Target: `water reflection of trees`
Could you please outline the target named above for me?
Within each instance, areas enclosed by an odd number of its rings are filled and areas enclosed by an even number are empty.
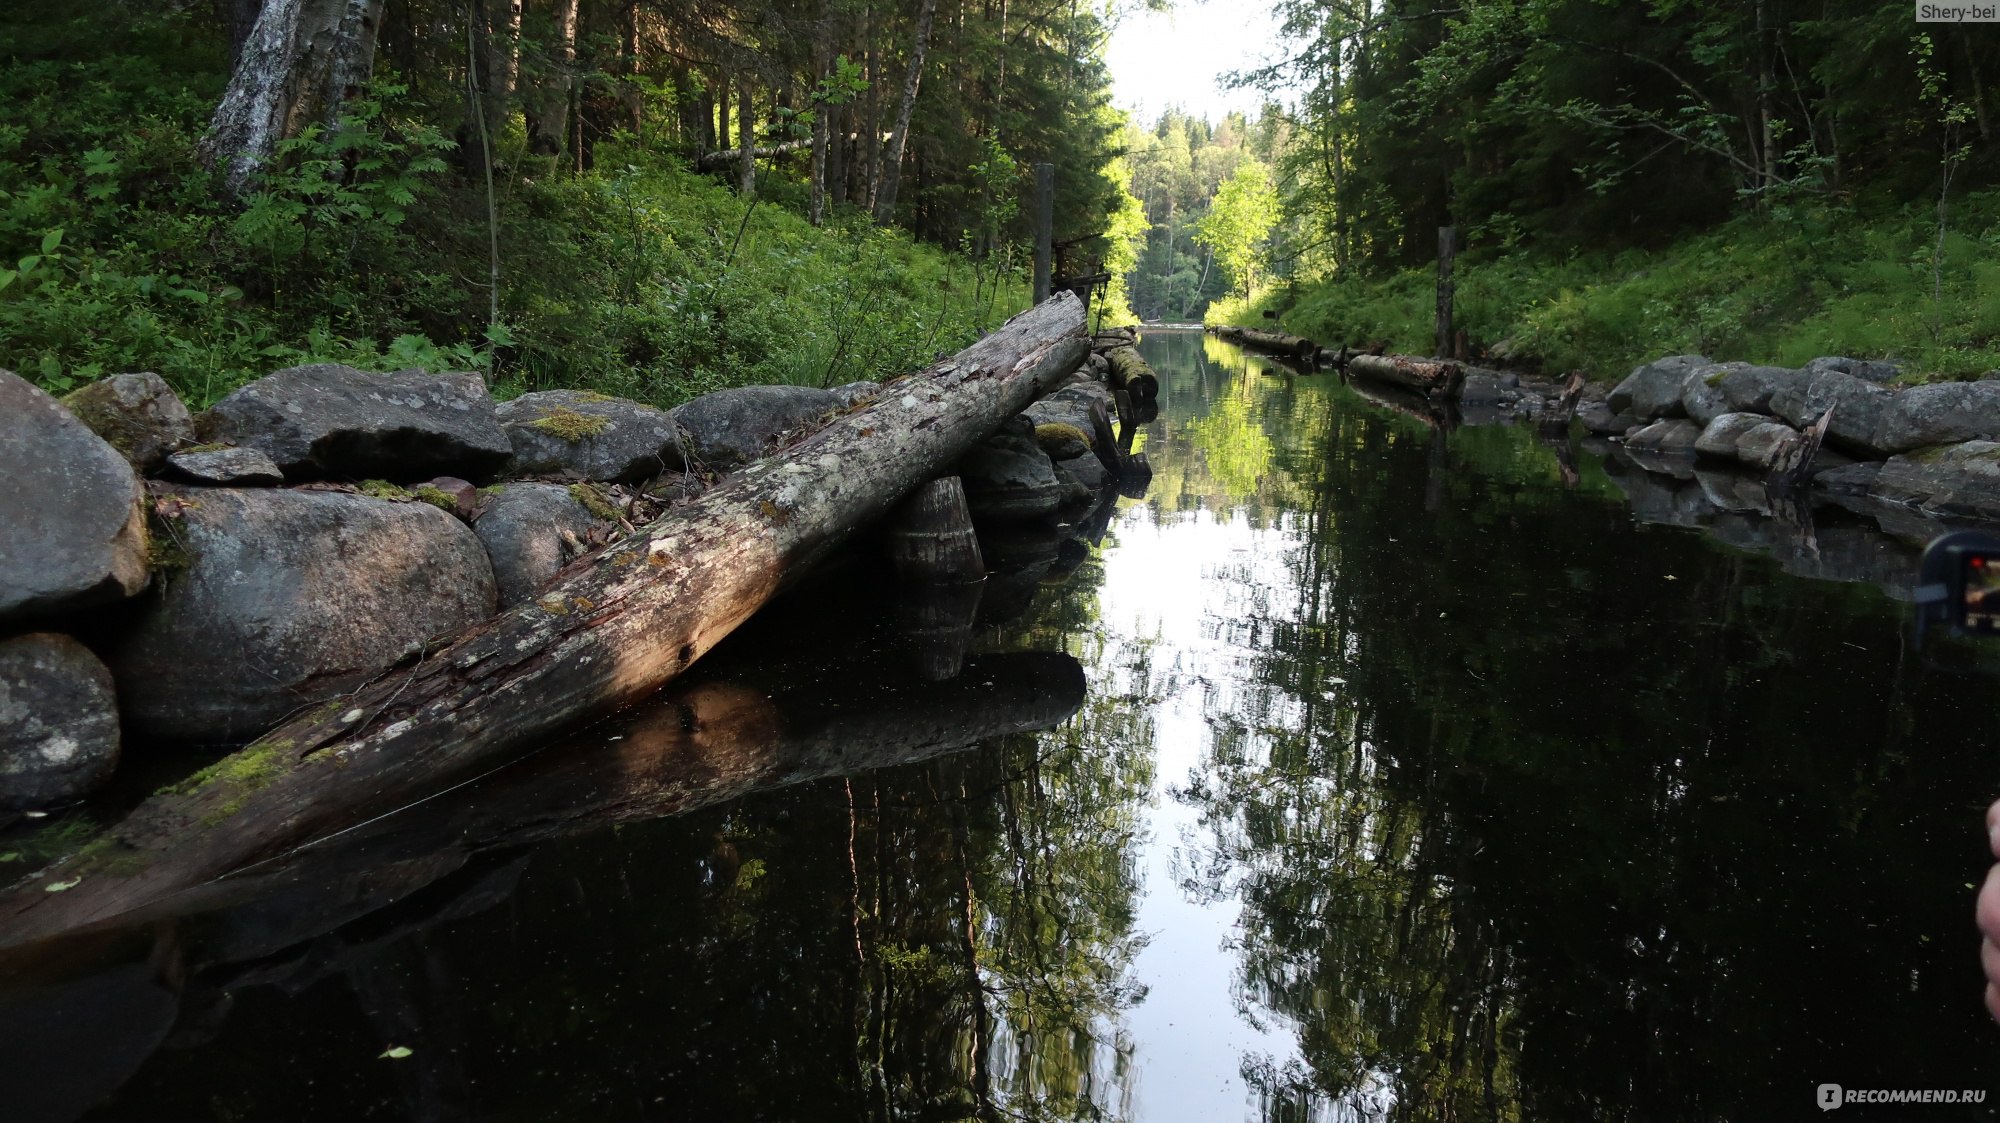
[[[1945,845],[1987,791],[1976,764],[2000,714],[1991,685],[1916,676],[1897,656],[1896,612],[1871,590],[1782,580],[1766,565],[1675,534],[1635,532],[1618,506],[1561,497],[1560,465],[1533,441],[1498,429],[1451,432],[1438,459],[1421,424],[1334,402],[1275,453],[1297,495],[1297,547],[1287,559],[1296,596],[1270,598],[1276,617],[1255,623],[1255,674],[1211,711],[1209,750],[1178,795],[1200,813],[1206,847],[1188,889],[1242,906],[1239,996],[1244,1015],[1293,1027],[1301,1060],[1245,1057],[1242,1070],[1266,1119],[1766,1118],[1789,1112],[1820,1072],[1932,1073],[1939,1086],[1991,1080],[1961,933],[1965,871]],[[1602,473],[1585,464],[1581,492],[1604,493]]]

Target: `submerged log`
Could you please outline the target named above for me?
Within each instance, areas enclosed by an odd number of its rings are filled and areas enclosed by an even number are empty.
[[[959,476],[949,476],[927,482],[900,503],[887,521],[885,536],[890,557],[899,575],[907,582],[942,583],[976,582],[986,574]]]
[[[1345,369],[1351,375],[1397,384],[1435,397],[1455,398],[1463,387],[1464,371],[1457,363],[1399,356],[1361,354],[1346,358]]]
[[[1152,401],[1157,398],[1159,387],[1157,375],[1133,347],[1119,347],[1106,352],[1111,386],[1126,391],[1135,403]]]
[[[841,414],[793,448],[763,459],[624,540],[575,562],[535,599],[439,643],[412,665],[295,719],[179,787],[162,790],[73,857],[0,895],[0,947],[125,913],[296,843],[347,825],[358,808],[388,792],[417,791],[534,745],[577,717],[635,701],[681,673],[795,577],[853,533],[880,520],[909,490],[942,473],[970,447],[1076,368],[1087,352],[1081,304],[1066,292],[1022,313],[990,336],[849,414]]]

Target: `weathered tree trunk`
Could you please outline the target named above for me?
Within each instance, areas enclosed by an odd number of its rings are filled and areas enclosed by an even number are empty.
[[[1463,369],[1453,362],[1418,359],[1401,356],[1363,355],[1349,356],[1344,363],[1346,371],[1355,376],[1383,381],[1411,388],[1432,396],[1456,397],[1464,382]]]
[[[229,758],[186,789],[157,793],[105,837],[38,883],[0,902],[0,947],[123,914],[346,823],[358,808],[388,792],[413,792],[541,741],[578,716],[632,702],[677,676],[797,575],[855,531],[878,521],[910,490],[945,471],[963,452],[1076,368],[1087,351],[1079,303],[1060,294],[868,406],[836,418],[798,446],[759,462],[629,538],[576,562],[535,600],[445,640],[413,665],[292,721]]]
[[[1574,415],[1576,406],[1588,380],[1581,370],[1571,372],[1562,392],[1540,420],[1541,427],[1545,429],[1566,431]]]
[[[1135,403],[1152,401],[1157,398],[1159,387],[1158,378],[1150,366],[1139,355],[1135,347],[1119,347],[1105,352],[1111,384],[1129,394]]]
[[[554,0],[554,38],[544,59],[543,71],[529,100],[528,119],[531,152],[545,156],[561,156],[565,151],[575,75],[578,0]]]
[[[1452,358],[1456,356],[1454,344],[1455,284],[1453,273],[1457,243],[1456,226],[1440,226],[1438,230],[1438,262],[1434,335],[1435,355],[1441,358]]]
[[[222,171],[226,189],[237,196],[246,193],[258,171],[271,163],[281,142],[298,134],[308,123],[335,123],[348,96],[370,78],[384,0],[267,0],[243,43],[229,83],[214,112],[200,149],[206,162]]]
[[[910,61],[903,84],[898,115],[883,156],[879,179],[880,186],[875,194],[873,217],[878,225],[886,225],[892,220],[900,176],[900,169],[934,19],[937,0],[923,0],[914,36]]]
[[[756,136],[752,76],[747,68],[739,73],[738,96],[739,130],[741,141],[738,152],[738,187],[740,195],[747,198],[755,194],[755,160],[757,152],[755,145]]]
[[[495,146],[503,134],[512,111],[519,80],[519,45],[525,0],[494,0],[498,7],[498,19],[487,35],[483,106],[488,137]]]
[[[1208,329],[1219,338],[1261,351],[1307,361],[1316,356],[1320,349],[1314,341],[1296,335],[1225,325],[1219,325]]]

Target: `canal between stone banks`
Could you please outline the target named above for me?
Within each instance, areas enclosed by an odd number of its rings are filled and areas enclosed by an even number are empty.
[[[126,960],[44,988],[49,1055],[15,1080],[50,1119],[1756,1120],[1808,1118],[1817,1086],[2000,1090],[2000,1033],[1983,1012],[1970,898],[1987,865],[1980,810],[2000,789],[2000,684],[1974,654],[1913,650],[1902,603],[1869,584],[1806,579],[1695,531],[1638,522],[1612,465],[1582,455],[1572,471],[1528,428],[1440,429],[1365,401],[1330,375],[1296,376],[1193,332],[1155,332],[1142,347],[1162,379],[1161,411],[1139,440],[1156,473],[1144,498],[1120,500],[1101,532],[1056,544],[1003,543],[959,679],[927,684],[913,674],[940,639],[862,559],[772,606],[664,700],[580,733],[574,742],[373,823],[254,902],[127,936]],[[802,782],[708,805],[691,793],[760,786],[691,750],[707,736]],[[1993,1118],[1981,1107],[1845,1108],[1841,1118]],[[674,770],[633,762],[671,741]],[[814,768],[775,758],[820,751]]]

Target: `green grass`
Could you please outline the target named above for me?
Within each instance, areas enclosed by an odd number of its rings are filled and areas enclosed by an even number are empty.
[[[246,382],[288,365],[328,360],[370,369],[482,369],[499,396],[546,388],[580,388],[667,406],[716,388],[753,383],[829,385],[908,372],[961,347],[1028,303],[1025,282],[843,212],[818,229],[802,218],[803,187],[774,172],[763,177],[754,207],[724,185],[632,140],[599,144],[594,171],[579,174],[527,153],[518,123],[499,141],[500,324],[489,328],[487,201],[483,185],[451,168],[451,143],[430,122],[456,114],[420,104],[389,74],[351,111],[352,129],[292,144],[284,166],[244,208],[224,200],[195,153],[227,62],[188,48],[201,40],[185,17],[169,12],[152,15],[147,34],[91,50],[88,63],[38,59],[0,70],[0,257],[0,364],[59,394],[117,371],[156,370],[196,409]]]
[[[1966,379],[2000,366],[2000,191],[1954,199],[1941,258],[1941,286],[1934,290],[1933,253],[1938,234],[1933,203],[1774,210],[1773,214],[1745,216],[1657,251],[1589,254],[1556,260],[1530,250],[1463,254],[1457,263],[1457,321],[1478,349],[1508,340],[1515,358],[1554,371],[1581,369],[1597,379],[1618,379],[1642,362],[1676,353],[1795,366],[1821,354],[1896,359],[1912,380]],[[1418,268],[1386,277],[1306,283],[1262,293],[1254,304],[1234,299],[1211,308],[1209,322],[1257,323],[1266,308],[1278,310],[1283,328],[1328,344],[1381,344],[1394,351],[1426,354],[1432,351],[1435,273]]]

